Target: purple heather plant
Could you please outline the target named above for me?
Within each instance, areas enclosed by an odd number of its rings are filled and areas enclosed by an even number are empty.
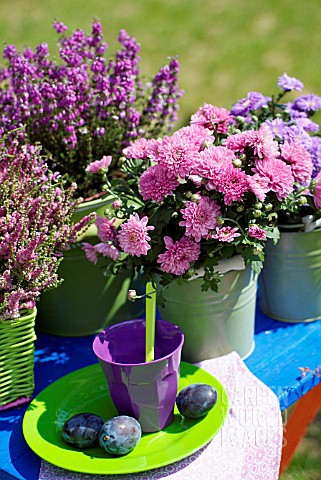
[[[7,45],[3,51],[7,65],[0,70],[0,135],[24,124],[28,141],[32,144],[40,141],[50,169],[67,175],[70,182],[77,182],[77,194],[85,198],[101,193],[101,178],[85,170],[88,164],[105,156],[113,156],[110,171],[117,172],[122,149],[138,138],[152,138],[169,132],[177,119],[178,101],[183,92],[178,89],[179,64],[176,58],[171,59],[168,65],[161,68],[152,81],[143,85],[140,75],[139,62],[140,45],[122,29],[118,38],[121,47],[109,61],[106,56],[107,45],[103,38],[101,23],[95,21],[89,36],[79,29],[68,35],[66,26],[61,22],[55,22],[54,27],[59,36],[58,42],[60,61],[52,60],[47,43],[42,43],[34,50],[27,48],[21,53],[12,45]]]
[[[282,204],[278,213],[280,224],[301,225],[307,225],[306,220],[309,216],[310,222],[321,218],[320,208],[321,202],[319,195],[321,176],[321,137],[319,131],[320,125],[312,120],[315,113],[321,109],[321,97],[314,94],[303,94],[297,97],[292,101],[285,101],[286,94],[296,91],[301,92],[304,88],[303,82],[284,73],[278,80],[279,93],[270,97],[265,97],[259,92],[249,92],[246,99],[242,99],[233,105],[230,112],[235,115],[234,126],[241,132],[261,129],[264,125],[268,127],[278,145],[283,157],[290,166],[297,182],[292,192]],[[260,102],[260,98],[266,100]],[[310,165],[312,161],[312,172]]]
[[[25,144],[24,134],[20,131],[15,131],[9,136],[0,136],[0,225],[0,321],[19,318],[21,310],[33,308],[42,291],[58,286],[60,282],[57,271],[64,251],[76,240],[77,234],[83,231],[93,219],[91,215],[86,217],[74,225],[72,219],[77,203],[73,198],[77,185],[73,184],[67,188],[63,179],[59,174],[50,172],[40,152],[40,148]]]

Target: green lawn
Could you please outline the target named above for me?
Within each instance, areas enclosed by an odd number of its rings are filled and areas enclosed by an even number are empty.
[[[321,94],[321,64],[319,56],[321,41],[321,7],[320,0],[169,0],[76,0],[0,0],[0,47],[6,43],[14,43],[20,48],[34,45],[47,40],[51,48],[55,46],[55,33],[51,27],[55,17],[73,28],[81,28],[88,32],[95,16],[102,21],[105,37],[109,44],[111,53],[115,50],[118,30],[124,28],[141,43],[142,72],[149,77],[165,62],[167,57],[178,53],[181,65],[180,85],[186,92],[181,102],[180,124],[186,122],[187,118],[205,102],[227,107],[251,90],[258,90],[270,95],[275,89],[278,76],[285,71],[290,75],[300,78],[306,86],[306,92]]]
[[[186,92],[180,103],[181,107],[178,126],[185,124],[191,114],[205,102],[228,108],[234,102],[251,90],[256,90],[268,95],[276,91],[277,77],[285,72],[300,79],[305,85],[305,91],[321,95],[321,62],[320,57],[321,35],[321,0],[121,0],[0,0],[0,48],[7,43],[13,43],[20,49],[26,46],[34,47],[44,40],[54,52],[56,36],[52,28],[53,19],[60,19],[72,29],[79,28],[89,32],[93,18],[99,18],[103,25],[104,35],[112,54],[117,47],[117,35],[119,30],[124,28],[141,43],[142,73],[149,78],[165,63],[168,56],[178,55],[181,64],[180,85]],[[309,434],[302,444],[283,480],[321,480],[321,415],[309,430]]]

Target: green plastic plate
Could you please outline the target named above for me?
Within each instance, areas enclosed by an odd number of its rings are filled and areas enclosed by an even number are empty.
[[[143,434],[140,441],[133,451],[126,455],[118,457],[110,455],[98,446],[94,448],[79,450],[63,442],[60,431],[66,420],[77,413],[88,412],[98,414],[106,421],[117,414],[109,393],[104,375],[98,363],[78,370],[61,378],[43,390],[30,404],[24,416],[23,423],[23,434],[29,446],[38,456],[51,463],[62,468],[83,473],[98,474],[121,474],[145,471],[170,464],[190,455],[204,446],[216,435],[223,425],[228,409],[228,401],[226,392],[220,382],[207,372],[189,363],[181,362],[179,390],[193,383],[206,383],[215,387],[218,393],[218,401],[211,411],[203,418],[194,420],[183,418],[176,409],[173,423],[163,430],[155,433]]]

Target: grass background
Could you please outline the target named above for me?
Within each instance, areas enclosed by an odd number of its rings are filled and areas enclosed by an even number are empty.
[[[237,100],[246,96],[248,91],[259,91],[266,95],[275,93],[278,76],[285,72],[300,79],[305,85],[304,93],[313,93],[321,95],[321,62],[320,57],[321,35],[321,0],[138,0],[0,0],[0,50],[7,43],[14,43],[19,50],[27,46],[32,48],[44,41],[48,43],[52,53],[57,54],[56,43],[57,36],[51,26],[55,19],[62,21],[72,30],[80,28],[89,34],[93,19],[98,18],[102,23],[105,40],[109,43],[109,55],[113,54],[118,47],[117,38],[119,30],[124,28],[141,43],[141,71],[144,76],[151,77],[166,61],[169,56],[178,55],[181,67],[180,86],[186,92],[180,102],[178,127],[184,125],[190,116],[205,102],[228,108]],[[310,427],[287,472],[283,475],[282,480],[321,480],[321,414]]]

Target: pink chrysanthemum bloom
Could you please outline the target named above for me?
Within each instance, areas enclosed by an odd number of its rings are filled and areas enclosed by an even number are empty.
[[[223,145],[230,150],[234,152],[238,152],[243,153],[245,149],[250,146],[254,145],[257,139],[257,131],[251,130],[246,131],[231,135],[230,135],[223,141]]]
[[[148,217],[146,216],[140,219],[137,213],[135,215],[131,215],[127,221],[121,225],[120,229],[121,229],[117,236],[121,249],[126,253],[128,253],[133,256],[137,256],[146,255],[148,250],[151,248],[149,244],[150,238],[147,232],[151,230],[154,230],[155,226],[147,226],[148,221]]]
[[[253,225],[248,228],[248,234],[252,237],[253,237],[259,240],[262,240],[266,239],[266,234],[264,230],[262,229],[257,225]]]
[[[254,174],[253,176],[248,176],[248,180],[250,189],[260,201],[264,201],[266,197],[266,193],[270,190],[269,185],[270,184],[269,179],[265,178],[258,174]]]
[[[206,188],[214,187],[214,189],[224,194],[224,204],[229,205],[234,201],[241,201],[244,194],[249,190],[249,186],[248,177],[245,172],[237,168],[232,165],[227,165],[222,167],[218,173],[216,178],[211,181],[211,185],[207,184]]]
[[[263,160],[259,160],[256,162],[256,166],[253,171],[263,177],[268,181],[267,185],[268,189],[274,191],[278,200],[282,201],[281,200],[292,192],[293,188],[294,180],[291,169],[291,166],[286,164],[285,162],[279,159],[274,159],[267,162]]]
[[[262,125],[257,133],[257,138],[253,146],[255,155],[256,155],[261,159],[268,160],[266,161],[272,160],[278,157],[279,153],[278,148],[278,143],[274,139],[273,134],[270,128],[266,125]]]
[[[110,156],[103,156],[101,160],[99,160],[92,162],[86,167],[86,171],[91,173],[94,174],[98,173],[100,170],[107,169],[111,163],[112,159],[112,157]]]
[[[176,177],[170,174],[165,166],[157,164],[150,167],[142,174],[139,180],[139,188],[144,200],[152,199],[154,201],[158,203],[164,199],[166,195],[171,195],[178,185],[179,184]]]
[[[215,125],[217,132],[224,134],[228,132],[229,123],[230,125],[234,118],[229,111],[223,108],[216,107],[210,104],[205,103],[196,113],[191,116],[191,125],[195,124],[203,126],[208,129],[213,130]]]
[[[219,146],[212,146],[199,153],[199,161],[193,170],[193,174],[199,175],[204,178],[210,180],[215,179],[221,169],[223,165],[232,165],[232,161],[235,157],[233,152],[229,150],[225,147]]]
[[[160,163],[158,164],[164,165],[172,175],[183,178],[188,175],[197,162],[198,162],[199,150],[198,146],[190,139],[184,135],[178,135],[178,134],[170,137],[166,137],[162,139],[158,147],[158,155],[154,159]]]
[[[114,218],[111,220],[107,217],[104,218],[98,215],[96,218],[97,234],[99,238],[102,242],[109,241],[113,241],[116,237],[117,231],[115,226],[114,225],[116,219]]]
[[[94,246],[95,251],[102,254],[105,257],[107,257],[112,258],[115,262],[120,256],[120,252],[116,247],[116,246],[111,243],[99,243]]]
[[[313,167],[311,155],[309,153],[302,145],[295,142],[291,142],[285,141],[281,148],[281,156],[285,161],[291,165],[292,173],[295,180],[300,183],[303,184],[311,180],[312,173]]]
[[[173,134],[173,136],[177,135],[186,136],[197,145],[200,151],[205,145],[212,144],[214,141],[213,132],[206,128],[200,125],[195,124],[189,126],[183,127],[179,130]]]
[[[178,225],[186,227],[186,236],[193,237],[196,242],[200,242],[201,238],[207,238],[211,230],[212,230],[218,226],[217,218],[221,213],[220,208],[216,201],[212,200],[207,197],[201,197],[198,202],[187,201],[185,208],[180,210],[184,219]]]
[[[200,254],[200,244],[187,237],[183,237],[178,241],[175,242],[169,237],[165,235],[164,239],[166,251],[158,256],[157,262],[160,263],[160,267],[162,271],[174,274],[175,275],[180,275],[186,272],[190,267],[191,263],[198,259]]]
[[[220,241],[229,243],[233,241],[233,240],[241,235],[242,234],[238,233],[238,228],[234,228],[227,226],[228,227],[223,227],[216,230],[216,234],[215,234],[211,237]]]
[[[128,158],[133,159],[131,158],[142,159],[147,159],[154,155],[157,148],[158,140],[142,138],[137,140],[123,150],[123,154]]]
[[[82,249],[83,249],[88,260],[95,264],[97,263],[98,258],[97,253],[95,249],[94,245],[91,244],[86,242],[83,242],[82,245]]]
[[[321,208],[321,172],[319,172],[319,173],[315,178],[315,185],[313,193],[313,197],[316,208],[319,209]]]

